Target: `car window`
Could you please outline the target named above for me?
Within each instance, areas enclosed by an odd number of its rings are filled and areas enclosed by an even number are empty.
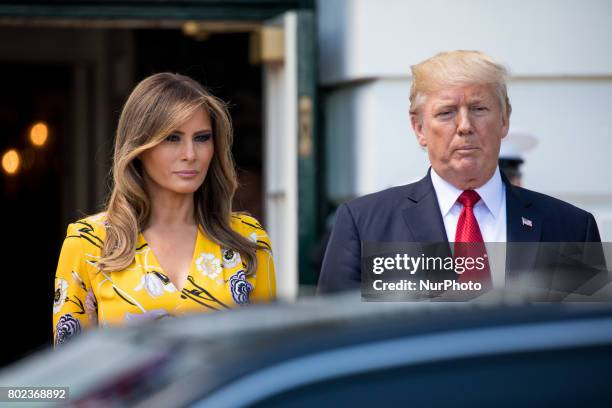
[[[612,406],[612,346],[527,353],[466,359],[449,362],[395,368],[321,382],[289,390],[256,403],[251,407],[322,407],[330,404],[378,407],[394,406],[435,407],[463,407],[486,406],[505,407],[528,406]]]

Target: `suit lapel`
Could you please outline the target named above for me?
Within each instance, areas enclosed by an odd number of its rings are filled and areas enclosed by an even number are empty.
[[[415,242],[428,243],[435,243],[448,242],[443,220],[441,216],[439,206],[430,176],[429,172],[424,178],[413,184],[407,186],[406,196],[408,203],[407,207],[403,211],[403,217],[413,237]]]
[[[529,270],[534,266],[538,250],[538,243],[541,239],[543,218],[532,205],[531,201],[521,194],[521,190],[511,185],[505,176],[501,174],[506,187],[506,202],[507,212],[506,216],[507,230],[507,250],[506,261],[507,277],[512,278],[517,277],[521,270]]]
[[[422,255],[444,258],[452,256],[443,220],[441,215],[437,198],[430,176],[430,171],[426,176],[418,182],[408,186],[406,192],[406,197],[407,205],[403,212],[403,217],[412,236],[414,241],[420,245]],[[435,270],[426,272],[425,279],[437,281],[442,281],[446,279],[456,279],[456,274],[452,271],[443,271]]]

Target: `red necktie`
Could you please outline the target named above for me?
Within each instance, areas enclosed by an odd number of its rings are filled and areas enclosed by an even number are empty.
[[[491,286],[491,279],[489,263],[486,254],[486,249],[481,232],[473,211],[473,208],[480,199],[478,193],[472,190],[465,190],[459,197],[457,201],[463,205],[458,221],[455,238],[454,255],[455,260],[459,257],[475,259],[481,257],[485,260],[479,264],[475,263],[469,267],[464,266],[465,270],[459,277],[459,282],[481,282],[483,289],[489,289]],[[480,264],[485,266],[479,269]]]

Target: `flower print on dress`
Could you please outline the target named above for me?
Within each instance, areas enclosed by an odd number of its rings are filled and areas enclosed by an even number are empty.
[[[55,314],[59,312],[63,306],[67,298],[67,293],[69,284],[66,280],[59,278],[57,281],[54,296],[53,313]]]
[[[259,249],[265,250],[268,254],[272,255],[271,247],[269,243],[267,242],[265,234],[261,235],[258,235],[257,232],[252,232],[252,233],[248,235],[248,239],[254,243],[258,245]],[[262,238],[261,240],[258,238]]]
[[[231,294],[233,299],[236,304],[249,304],[249,295],[253,288],[252,284],[247,281],[245,271],[241,270],[230,278],[230,288]]]
[[[56,331],[55,344],[59,345],[63,344],[81,332],[81,326],[79,320],[75,318],[70,314],[65,314],[60,317],[56,326]]]
[[[92,324],[97,325],[98,321],[98,309],[97,300],[94,293],[93,293],[92,289],[89,289],[86,296],[84,308],[85,308],[85,312],[88,317],[92,323]]]
[[[79,286],[85,290],[87,290],[86,287],[86,286],[81,277],[74,271],[71,272],[71,273],[73,281],[77,283]]]
[[[222,273],[221,263],[219,259],[215,255],[211,253],[206,253],[202,252],[196,260],[196,268],[204,275],[214,280]]]
[[[229,269],[233,268],[241,262],[241,258],[239,253],[238,252],[231,249],[223,249],[222,252],[222,263],[224,268]]]
[[[138,285],[134,288],[135,291],[139,291],[144,288],[151,297],[156,298],[163,295],[164,291],[169,292],[173,292],[177,289],[172,285],[169,284],[169,279],[162,280],[160,276],[157,272],[147,272],[142,276],[140,281]]]

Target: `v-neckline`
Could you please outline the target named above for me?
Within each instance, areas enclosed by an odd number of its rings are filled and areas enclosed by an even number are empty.
[[[179,294],[180,294],[187,284],[190,276],[193,276],[193,271],[201,238],[201,232],[199,227],[197,227],[196,239],[194,245],[193,249],[190,263],[187,272],[187,276],[185,280],[184,285],[180,288],[177,287],[170,277],[165,271],[163,267],[155,253],[152,246],[148,242],[144,236],[143,231],[139,232],[139,237],[141,242],[138,242],[137,247],[142,247],[145,243],[149,250],[151,255],[156,265],[164,276],[168,277],[169,284],[173,286]],[[143,271],[146,273],[148,271]]]

